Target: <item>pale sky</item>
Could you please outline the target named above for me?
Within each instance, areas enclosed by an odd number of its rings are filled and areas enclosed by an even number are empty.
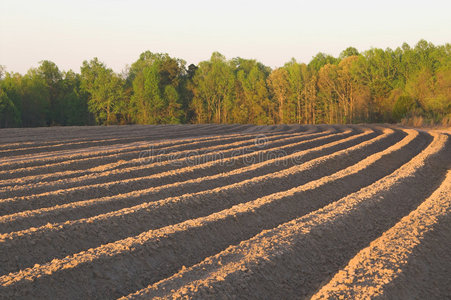
[[[413,46],[422,38],[435,44],[451,43],[451,1],[397,1],[393,0],[361,1],[290,1],[286,0],[258,1],[232,0],[220,1],[193,0],[189,1],[99,0],[80,0],[76,1],[58,0],[0,0],[0,65],[5,65],[8,71],[24,73],[31,67],[36,67],[40,61],[45,59],[53,61],[63,70],[72,69],[79,73],[82,61],[97,57],[118,73],[135,61],[143,51],[163,52],[196,64],[200,61],[209,59],[213,51],[218,51],[228,58],[239,57],[256,59],[271,67],[281,66],[293,57],[302,62],[308,62],[317,52],[325,52],[336,56],[348,46],[354,46],[360,51],[373,47],[384,48],[401,46],[404,41]]]

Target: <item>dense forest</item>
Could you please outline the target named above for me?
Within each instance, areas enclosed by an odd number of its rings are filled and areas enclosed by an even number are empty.
[[[421,39],[413,48],[406,43],[394,50],[374,48],[361,53],[353,47],[346,48],[337,58],[320,52],[307,64],[298,62],[293,59],[280,68],[272,69],[255,60],[239,58],[228,60],[218,52],[213,53],[210,60],[187,66],[185,61],[165,54],[145,52],[123,73],[117,74],[96,58],[83,62],[79,74],[72,71],[61,71],[52,61],[41,61],[39,67],[30,69],[25,75],[6,71],[0,67],[0,127],[24,127],[66,125],[153,124],[198,123],[241,123],[264,124],[297,123],[301,124],[383,122],[401,122],[416,126],[432,124],[451,125],[451,44],[436,46]]]

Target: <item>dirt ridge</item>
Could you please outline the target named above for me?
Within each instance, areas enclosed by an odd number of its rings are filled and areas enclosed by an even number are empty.
[[[0,140],[0,298],[119,298],[129,299],[220,298],[385,298],[446,298],[451,296],[449,270],[451,221],[451,140],[450,131],[422,130],[382,124],[338,125],[265,125],[200,125],[142,126],[91,128],[6,129]],[[159,160],[137,165],[139,153],[150,143],[160,150]],[[197,150],[198,161],[193,165],[180,157]]]

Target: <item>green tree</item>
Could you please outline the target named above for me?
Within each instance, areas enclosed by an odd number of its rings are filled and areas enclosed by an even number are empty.
[[[357,56],[359,55],[359,51],[356,48],[352,47],[348,47],[348,48],[344,50],[340,53],[339,58],[341,60],[345,58],[353,56]]]
[[[81,70],[81,88],[88,93],[89,97],[88,103],[89,109],[94,115],[98,124],[107,125],[117,123],[117,114],[121,113],[118,109],[123,98],[123,80],[96,58],[95,58],[89,62],[84,60]]]
[[[8,96],[4,90],[0,88],[0,127],[14,127],[20,124],[20,113],[13,102],[8,98]]]
[[[51,125],[65,125],[65,114],[64,116],[65,103],[61,101],[63,101],[64,94],[63,96],[61,85],[62,81],[62,74],[55,63],[45,60],[41,61],[39,66],[36,70],[36,76],[40,76],[44,82],[46,86],[48,92],[49,110],[49,118],[48,123]]]
[[[330,55],[320,52],[315,56],[314,56],[310,62],[309,62],[308,66],[317,72],[324,66],[328,64],[336,64],[338,61],[339,60]]]
[[[61,94],[60,103],[62,104],[61,111],[63,118],[61,125],[67,125],[71,126],[78,125],[94,125],[93,115],[89,112],[88,103],[88,97],[87,93],[83,92],[81,88],[81,76],[70,70],[70,71],[63,73],[63,78],[60,83]]]
[[[306,122],[308,113],[308,108],[306,96],[306,82],[308,79],[309,74],[307,65],[299,63],[293,58],[289,63],[285,64],[284,68],[288,71],[288,75],[289,91],[289,99],[286,107],[288,110],[287,115],[289,115],[289,119],[290,123],[297,123],[301,124]]]
[[[283,124],[290,123],[289,115],[286,107],[287,105],[287,101],[289,97],[290,93],[289,82],[289,74],[287,70],[283,68],[279,68],[272,71],[268,78],[268,85],[273,96],[277,100],[278,106],[278,117],[277,122]]]
[[[412,97],[408,96],[400,96],[396,101],[393,107],[393,115],[396,121],[400,121],[411,113],[420,108],[417,102]]]
[[[233,98],[234,77],[232,65],[226,60],[224,56],[217,52],[212,54],[210,61],[205,61],[201,62],[192,80],[191,89],[193,93],[193,99],[192,106],[195,113],[196,123],[226,123],[230,121],[230,117],[228,113],[230,109]]]
[[[183,114],[181,102],[180,91],[184,89],[182,84],[186,72],[184,68],[185,62],[181,60],[172,58],[166,54],[156,54],[146,51],[140,55],[140,58],[132,66],[129,73],[127,81],[132,82],[133,91],[130,110],[133,116],[133,120],[138,123],[143,124],[181,123]]]
[[[393,106],[393,102],[390,97],[391,92],[398,87],[402,88],[402,84],[399,81],[399,59],[396,53],[389,49],[385,51],[381,49],[372,49],[364,52],[356,61],[352,71],[359,82],[369,88],[371,96],[368,104],[370,112],[370,118],[368,121],[374,122],[383,121],[390,121],[391,107]]]
[[[0,81],[0,89],[3,95],[3,121],[0,123],[3,123],[5,127],[18,127],[22,126],[22,93],[22,76],[17,73],[5,73]]]
[[[17,76],[13,83],[18,85],[20,101],[22,125],[28,127],[48,126],[51,122],[50,111],[50,97],[47,85],[44,79],[36,69],[30,69],[24,77]]]
[[[164,123],[174,124],[178,124],[181,123],[182,112],[180,108],[181,108],[181,105],[179,101],[179,95],[176,89],[171,85],[166,85],[164,95],[166,107]]]
[[[232,114],[231,121],[239,123],[268,124],[274,123],[274,118],[275,105],[270,99],[266,81],[270,72],[269,68],[260,63],[255,60],[248,60],[240,58],[236,58],[231,62],[234,66],[236,76],[234,97],[231,110]]]

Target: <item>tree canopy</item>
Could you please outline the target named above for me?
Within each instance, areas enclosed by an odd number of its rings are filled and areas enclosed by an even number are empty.
[[[55,63],[47,60],[41,61],[37,68],[32,68],[24,75],[7,71],[0,65],[0,127],[23,127],[67,125],[153,124],[202,123],[302,124],[377,122],[408,122],[413,119],[421,118],[425,123],[451,125],[451,44],[437,46],[421,39],[413,48],[406,43],[394,50],[374,48],[360,52],[355,47],[348,47],[336,57],[320,52],[308,63],[302,63],[292,59],[281,67],[272,69],[253,59],[236,58],[230,59],[215,51],[209,60],[187,66],[184,60],[161,53],[143,52],[125,73],[117,74],[97,58],[83,62],[79,73],[72,71],[61,71]]]

